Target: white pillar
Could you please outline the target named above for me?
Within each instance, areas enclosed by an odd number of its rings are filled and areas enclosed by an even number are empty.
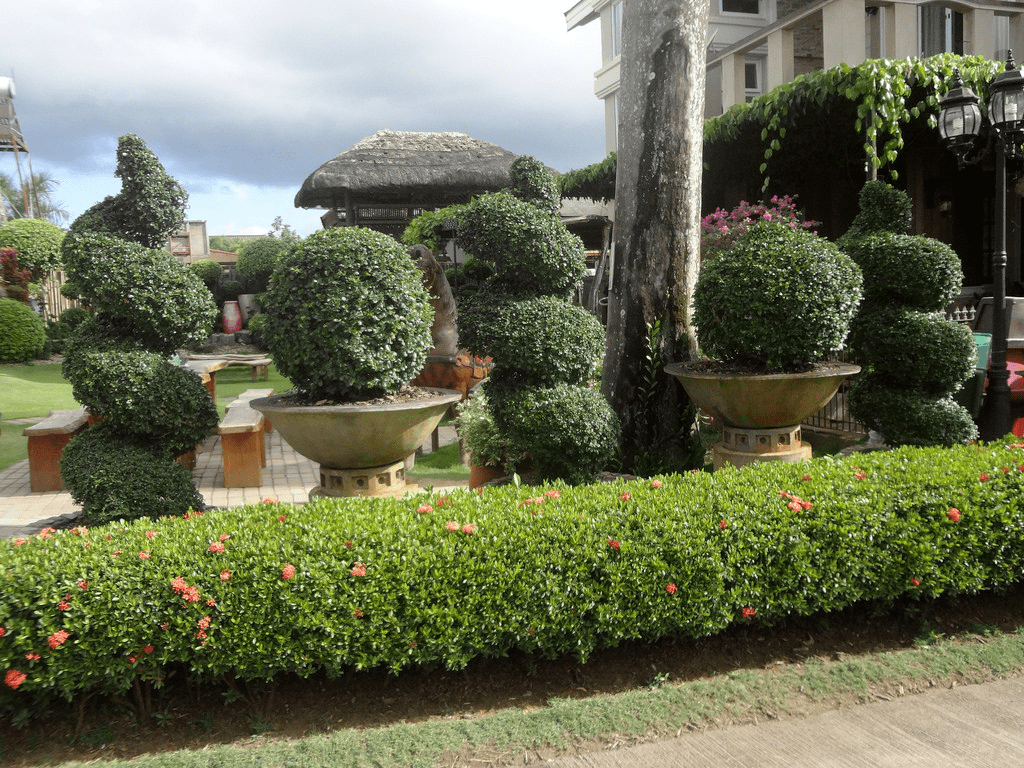
[[[855,65],[864,60],[866,48],[865,9],[863,0],[838,0],[824,6],[822,10],[823,26],[824,69],[828,69],[843,63]]]
[[[920,53],[918,43],[918,19],[917,8],[915,4],[898,2],[893,5],[884,7],[879,10],[885,14],[886,28],[885,58],[900,58],[917,57]]]
[[[793,32],[787,29],[779,29],[770,33],[767,40],[767,57],[765,77],[766,83],[763,91],[767,92],[778,86],[793,80],[795,75]]]
[[[722,60],[722,107],[724,111],[737,104],[745,103],[746,98],[745,81],[745,56],[741,54],[731,54]]]
[[[965,55],[980,55],[990,58],[996,57],[995,22],[995,15],[992,10],[984,9],[973,9],[964,11],[963,16],[964,23],[963,40]]]

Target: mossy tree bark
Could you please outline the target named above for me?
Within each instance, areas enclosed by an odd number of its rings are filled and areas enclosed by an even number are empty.
[[[638,454],[656,450],[671,462],[689,451],[685,440],[679,440],[688,399],[680,386],[660,369],[660,364],[685,360],[697,349],[690,318],[690,301],[698,272],[706,41],[709,3],[681,0],[630,0],[624,5],[616,192],[616,261],[610,300],[606,354],[602,386],[622,422],[625,465],[632,468]],[[649,325],[660,323],[659,357],[653,393],[646,337]]]

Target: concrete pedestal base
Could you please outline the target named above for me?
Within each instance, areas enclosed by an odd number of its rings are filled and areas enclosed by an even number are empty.
[[[724,427],[722,441],[711,446],[715,470],[727,464],[742,466],[759,461],[778,461],[793,463],[812,458],[812,446],[801,441],[801,427],[797,425],[787,427],[759,429],[741,429],[730,427]]]
[[[321,496],[332,497],[369,496],[382,497],[402,495],[414,487],[406,483],[405,460],[387,465],[358,469],[336,469],[320,466],[320,484],[310,492],[310,499]]]

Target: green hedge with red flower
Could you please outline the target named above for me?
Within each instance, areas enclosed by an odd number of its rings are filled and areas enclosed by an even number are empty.
[[[709,636],[736,622],[755,622],[840,609],[855,603],[993,590],[1018,581],[1024,572],[1024,444],[1007,441],[983,447],[911,448],[794,465],[774,464],[592,486],[506,487],[396,500],[324,500],[299,508],[272,504],[57,532],[0,542],[0,711],[17,712],[47,699],[162,685],[172,674],[179,680],[266,680],[283,673],[339,675],[351,669],[424,665],[460,669],[476,656],[503,656],[516,649],[551,656],[568,653],[585,659],[592,651],[631,639]]]

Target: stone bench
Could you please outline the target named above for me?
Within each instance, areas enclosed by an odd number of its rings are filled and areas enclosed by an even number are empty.
[[[65,489],[59,465],[63,450],[73,437],[87,427],[88,420],[85,408],[65,410],[53,410],[43,421],[25,428],[22,434],[28,438],[28,446],[31,492],[61,491]]]
[[[270,395],[273,390],[248,390],[226,406],[226,415],[219,425],[224,472],[224,485],[229,488],[262,486],[262,468],[266,466],[266,450],[265,433],[268,425],[262,414],[249,407],[249,400]]]

